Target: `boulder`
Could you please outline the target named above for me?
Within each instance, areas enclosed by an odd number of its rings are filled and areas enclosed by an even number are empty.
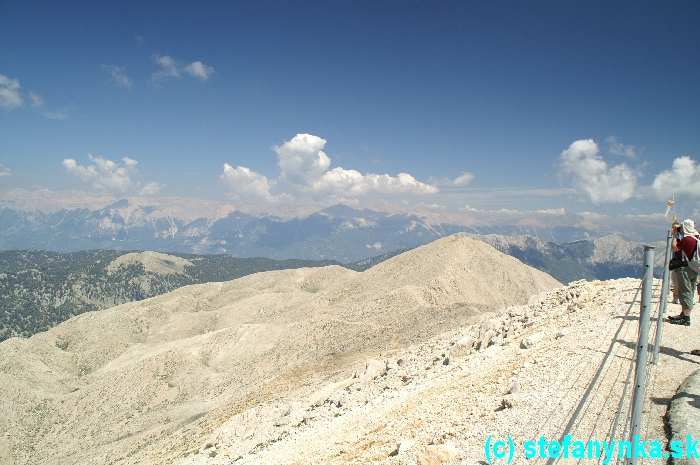
[[[688,435],[695,439],[700,429],[700,370],[696,370],[683,382],[672,399],[668,415],[668,423],[670,428],[672,439],[684,443]],[[672,460],[673,465],[696,465],[700,464],[700,460],[696,457],[683,457]]]

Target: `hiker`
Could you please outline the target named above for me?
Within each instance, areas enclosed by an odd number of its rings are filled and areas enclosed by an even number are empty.
[[[673,297],[672,304],[679,304],[678,276],[677,269],[673,269],[670,273],[671,273],[671,279],[672,297]],[[678,223],[674,221],[672,227],[672,231],[674,231],[673,236],[674,239],[680,242],[683,237],[682,229]],[[673,251],[673,260],[678,261],[682,261],[682,253],[679,251]]]
[[[669,317],[669,322],[675,324],[690,326],[690,317],[695,301],[695,297],[698,273],[688,265],[677,268],[677,279],[678,295],[682,309],[679,315]],[[681,252],[683,258],[686,262],[690,262],[695,256],[698,242],[698,234],[692,219],[685,219],[679,228],[674,228],[674,238],[672,243],[674,252]],[[684,237],[680,240],[677,239],[676,235],[679,229],[680,229]]]

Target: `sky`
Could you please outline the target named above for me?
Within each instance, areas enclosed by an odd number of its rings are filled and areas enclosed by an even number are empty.
[[[363,207],[507,220],[516,211],[518,218],[572,214],[617,221],[622,216],[663,223],[664,201],[674,195],[679,213],[693,215],[700,192],[700,2],[573,2],[551,1],[513,2],[265,1],[245,2],[73,2],[24,2],[0,0],[0,194],[8,199],[48,192],[56,204],[76,193],[86,199],[134,197],[194,199],[232,203],[243,209],[272,213],[306,211],[340,202]]]

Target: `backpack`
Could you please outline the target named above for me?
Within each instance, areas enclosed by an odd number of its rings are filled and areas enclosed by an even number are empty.
[[[691,258],[687,257],[684,251],[682,251],[683,258],[684,258],[688,265],[687,266],[695,272],[700,274],[700,241],[697,237],[693,237],[696,241],[695,250]]]

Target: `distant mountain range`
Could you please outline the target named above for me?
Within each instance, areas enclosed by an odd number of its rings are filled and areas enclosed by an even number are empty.
[[[68,209],[52,212],[30,211],[0,206],[0,250],[12,250],[0,253],[0,340],[15,335],[28,336],[81,313],[158,295],[188,284],[231,280],[251,273],[277,269],[338,264],[357,270],[364,270],[402,252],[455,232],[471,235],[565,283],[578,279],[606,279],[641,275],[643,246],[615,234],[596,238],[591,231],[575,228],[529,229],[513,226],[474,228],[451,224],[433,224],[416,215],[390,214],[341,206],[331,207],[306,217],[286,220],[270,216],[256,216],[235,212],[219,218],[181,219],[155,207],[141,206],[122,200],[100,210]],[[134,255],[134,251],[150,250],[170,253],[165,258],[151,252]],[[663,259],[663,246],[661,242],[657,256],[657,272]],[[122,266],[109,266],[115,262]]]
[[[30,211],[8,206],[0,207],[0,250],[35,249],[63,252],[97,249],[130,250],[155,250],[182,253],[207,254],[229,254],[240,257],[265,257],[281,259],[334,260],[345,263],[352,262],[402,249],[409,249],[457,232],[473,234],[531,235],[555,242],[563,242],[596,237],[592,231],[576,227],[537,228],[512,225],[474,227],[452,224],[434,224],[416,215],[384,213],[365,209],[360,210],[341,205],[334,206],[302,218],[284,219],[272,216],[255,216],[235,211],[223,217],[188,219],[177,217],[156,206],[136,205],[124,199],[103,208],[95,210],[83,209],[65,209],[54,212]]]
[[[529,236],[484,235],[477,238],[490,244],[502,252],[515,257],[529,265],[547,272],[564,283],[580,279],[614,279],[624,277],[640,277],[643,270],[643,244],[628,240],[618,235],[609,235],[594,239],[560,243],[545,241]],[[655,270],[655,274],[659,275],[663,269],[665,242],[653,243],[657,248]]]

